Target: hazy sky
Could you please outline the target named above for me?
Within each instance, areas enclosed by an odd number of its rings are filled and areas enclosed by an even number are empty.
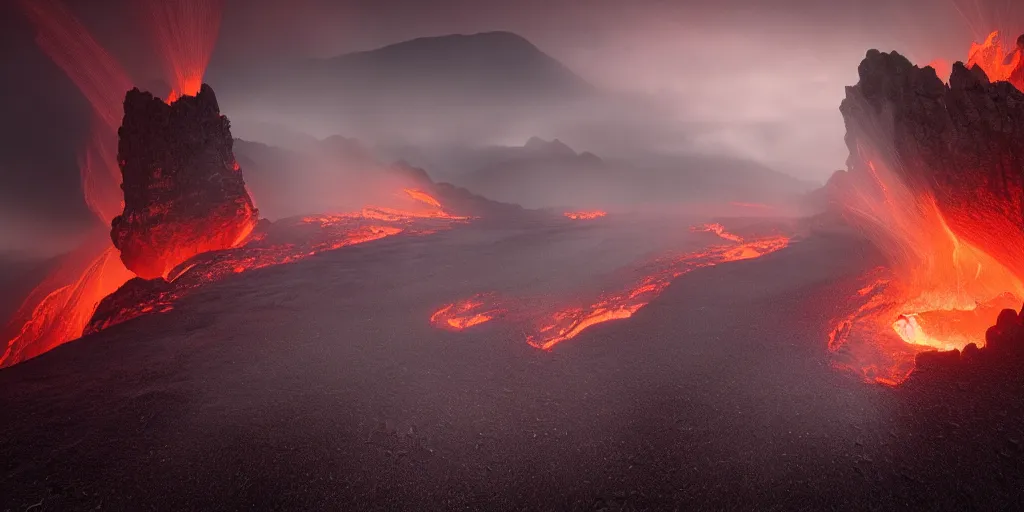
[[[885,2],[878,0],[716,0],[711,2],[654,0],[287,0],[227,0],[221,34],[211,65],[211,74],[240,62],[331,55],[372,48],[420,36],[500,30],[517,32],[594,84],[610,89],[655,94],[665,100],[665,114],[693,127],[687,147],[749,156],[795,176],[821,181],[845,163],[844,129],[838,107],[846,86],[857,82],[856,67],[868,48],[898,49],[922,65],[935,58],[964,59],[972,38],[993,27],[1019,32],[1024,23],[999,27],[997,21],[1023,19],[1024,11],[1006,0],[913,0]],[[34,46],[32,31],[12,0],[0,0],[0,42],[6,57],[1,65],[7,83],[0,88],[0,129],[10,143],[0,154],[0,191],[17,199],[21,211],[55,209],[83,213],[73,152],[56,148],[84,128],[74,117],[88,110],[66,81]],[[127,68],[144,72],[155,65],[144,34],[132,14],[132,1],[68,0],[68,4]],[[45,169],[31,154],[40,151],[52,153]]]

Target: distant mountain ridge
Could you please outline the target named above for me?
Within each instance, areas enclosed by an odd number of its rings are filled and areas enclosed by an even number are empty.
[[[350,53],[328,58],[303,60],[284,67],[253,67],[245,72],[245,78],[234,82],[238,92],[252,99],[263,98],[268,101],[289,103],[324,102],[324,106],[333,104],[351,107],[358,101],[366,106],[389,107],[397,105],[490,105],[556,102],[586,96],[595,90],[590,84],[526,39],[514,33],[502,31],[417,38],[371,50]]]
[[[321,72],[323,77],[336,80],[343,86],[373,86],[376,93],[407,89],[420,90],[442,87],[449,94],[521,95],[572,96],[589,91],[590,85],[559,62],[519,35],[509,32],[488,32],[468,35],[461,34],[419,38],[386,46],[375,50],[347,54],[327,59],[311,61],[310,65]]]

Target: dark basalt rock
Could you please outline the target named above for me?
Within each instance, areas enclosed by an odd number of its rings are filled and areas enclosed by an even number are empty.
[[[885,53],[871,49],[859,67],[859,83],[846,89],[846,97],[840,107],[847,129],[846,142],[851,154],[847,163],[850,172],[862,176],[870,170],[866,159],[877,158],[913,189],[933,195],[950,228],[960,237],[1010,265],[1018,275],[1024,275],[1024,258],[1020,257],[1024,241],[1024,94],[1007,82],[991,83],[980,68],[968,69],[961,63],[954,64],[947,87],[930,67],[918,68],[897,52]]]
[[[141,277],[150,279],[164,276],[169,270],[199,253],[229,248],[254,227],[258,216],[232,151],[233,142],[228,119],[221,114],[214,91],[204,83],[195,97],[185,96],[169,105],[149,93],[133,89],[125,95],[123,123],[119,130],[118,161],[123,175],[124,212],[112,221],[111,237],[126,267]]]

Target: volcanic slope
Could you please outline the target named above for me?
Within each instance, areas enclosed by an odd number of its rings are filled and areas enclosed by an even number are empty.
[[[856,240],[818,234],[765,257],[691,271],[630,319],[597,325],[548,352],[530,348],[514,321],[495,321],[456,333],[432,328],[427,319],[438,304],[485,289],[526,294],[586,282],[596,286],[617,268],[665,248],[637,233],[665,233],[668,226],[616,224],[611,216],[585,225],[573,220],[498,229],[472,225],[426,237],[397,236],[237,276],[200,289],[167,314],[142,317],[0,371],[0,461],[0,509],[230,509],[258,507],[269,509],[521,508],[562,509],[700,508],[777,510],[894,508],[912,502],[927,508],[1005,508],[1023,498],[1024,480],[1012,461],[1022,454],[1024,407],[1002,394],[955,388],[947,393],[869,385],[829,367],[825,337],[848,292],[832,284],[878,263],[879,257]],[[690,249],[713,243],[711,233],[688,233],[672,241]],[[984,428],[963,418],[965,410],[985,421]]]

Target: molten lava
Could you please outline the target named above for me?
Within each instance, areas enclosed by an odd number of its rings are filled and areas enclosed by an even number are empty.
[[[494,302],[493,295],[482,294],[471,298],[446,305],[435,312],[430,318],[431,324],[438,328],[454,330],[461,330],[490,321],[504,314],[505,310],[487,305],[488,302]]]
[[[2,332],[9,337],[4,351],[0,357],[0,367],[10,366],[48,351],[66,342],[80,337],[101,300],[112,293],[133,276],[121,263],[114,248],[105,244],[87,243],[74,252],[64,257],[56,270],[33,290]],[[105,238],[97,237],[90,240],[105,242]]]
[[[1024,161],[1024,97],[1021,93],[1022,48],[1006,48],[993,31],[983,43],[971,45],[967,67],[955,62],[947,85],[939,82],[928,70],[918,68],[900,54],[869,51],[859,67],[859,83],[848,89],[840,109],[846,122],[849,169],[830,181],[833,203],[839,205],[845,217],[879,249],[887,265],[862,277],[851,297],[853,310],[838,320],[828,339],[836,366],[859,373],[865,380],[897,385],[912,372],[918,351],[961,350],[969,345],[984,346],[988,327],[994,325],[1001,309],[1018,307],[1024,297],[1024,178],[1020,161]],[[1014,87],[994,82],[1009,81]]]
[[[155,265],[144,266],[152,281],[133,279],[106,235],[98,234],[61,260],[56,270],[31,292],[1,334],[9,340],[0,355],[0,367],[16,364],[79,337],[144,314],[171,311],[174,302],[200,286],[245,271],[297,261],[319,253],[403,233],[428,234],[469,219],[446,212],[437,199],[420,189],[405,189],[401,196],[415,204],[407,208],[369,207],[360,212],[281,221],[266,230],[256,230],[255,209],[242,182],[238,178],[239,213],[219,216],[229,223],[206,222],[197,224],[165,222],[158,219],[196,197],[192,194],[166,195],[172,175],[163,159],[202,154],[197,161],[223,167],[221,183],[232,181],[241,170],[227,146],[195,149],[197,143],[208,143],[210,134],[228,125],[219,112],[202,118],[204,138],[169,132],[163,140],[180,137],[180,151],[139,151],[134,165],[145,172],[136,173],[124,187],[142,201],[127,209],[123,200],[119,164],[116,160],[118,128],[122,121],[122,100],[131,83],[127,75],[64,6],[53,0],[23,0],[22,7],[37,29],[39,46],[63,69],[91,103],[97,116],[91,138],[80,160],[84,200],[105,225],[125,209],[124,220],[115,223],[115,240],[121,240],[116,229],[150,216],[158,220],[147,225],[151,232],[136,240],[151,241],[161,249]],[[188,111],[190,102],[175,101],[187,96],[200,107],[201,78],[216,38],[220,1],[152,1],[146,4],[162,53],[170,67],[175,89],[167,103],[154,117],[158,124],[176,115],[174,109]],[[211,244],[177,243],[206,237],[217,239]],[[148,201],[162,195],[172,198],[167,201]],[[187,163],[180,168],[187,171],[195,166]],[[131,151],[139,150],[138,145],[128,144]],[[143,125],[154,119],[142,116]]]
[[[871,156],[866,148],[861,148],[868,172],[846,178],[841,202],[852,224],[859,226],[889,260],[889,268],[875,270],[863,280],[852,302],[859,305],[851,314],[839,321],[829,336],[829,349],[837,354],[836,365],[857,372],[866,380],[892,385],[901,383],[913,369],[914,355],[922,350],[961,350],[968,344],[985,345],[985,330],[993,324],[1000,310],[1018,305],[1024,297],[1024,282],[998,260],[961,238],[951,230],[930,193],[913,189],[889,168]]]
[[[593,211],[585,211],[565,212],[564,215],[566,217],[573,220],[591,220],[601,218],[607,216],[607,212],[598,210]]]
[[[1010,47],[1004,44],[998,31],[992,31],[982,43],[972,43],[968,56],[967,67],[970,68],[976,65],[984,71],[991,82],[1008,81],[1019,89],[1024,89],[1024,70],[1022,70],[1022,51],[1019,39],[1015,47]]]
[[[166,279],[136,283],[135,289],[119,291],[101,304],[85,332],[93,333],[143,315],[171,310],[174,303],[202,286],[225,279],[237,274],[278,265],[294,263],[318,254],[399,234],[420,235],[432,234],[465,222],[471,218],[448,214],[436,199],[423,191],[408,189],[401,196],[407,199],[407,209],[387,207],[368,207],[359,212],[307,216],[277,221],[249,236],[243,245],[232,249],[201,254],[169,271]],[[439,208],[425,208],[415,206],[439,204]]]
[[[743,238],[726,231],[726,229],[723,225],[716,223],[712,223],[692,228],[693,231],[714,233],[715,234],[723,239],[735,242],[741,243],[743,242]]]
[[[93,108],[95,116],[89,140],[79,158],[81,180],[85,203],[102,223],[107,224],[123,208],[120,173],[115,162],[117,131],[121,119],[123,92],[132,86],[128,75],[96,41],[66,7],[54,0],[22,0],[21,6],[37,32],[36,43],[67,75],[80,90]],[[86,239],[81,246],[62,258],[55,268],[26,298],[0,334],[8,339],[0,360],[0,367],[12,365],[50,350],[80,336],[100,301],[130,279],[132,275],[120,261],[105,234],[98,232]]]
[[[592,326],[612,320],[629,318],[665,290],[674,279],[693,270],[728,262],[760,257],[788,246],[790,238],[779,235],[748,240],[728,232],[721,225],[707,225],[693,229],[715,233],[731,244],[711,247],[705,250],[659,259],[644,267],[644,275],[618,292],[604,294],[592,302],[561,308],[554,311],[519,311],[510,316],[524,319],[531,327],[526,336],[526,342],[535,348],[549,350],[559,343],[572,338]],[[460,330],[489,321],[516,308],[515,304],[534,301],[521,301],[505,300],[493,295],[480,295],[442,307],[431,316],[431,325],[451,330]]]

